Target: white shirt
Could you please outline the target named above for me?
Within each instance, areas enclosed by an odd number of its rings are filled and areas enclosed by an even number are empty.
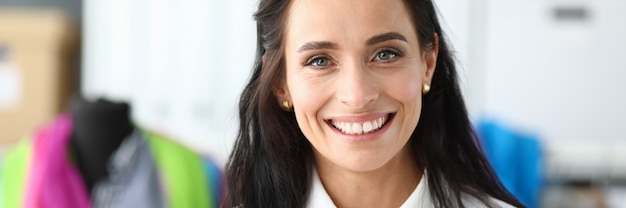
[[[316,170],[314,170],[310,196],[306,206],[309,208],[329,208],[336,207],[323,186]],[[435,207],[431,199],[427,182],[427,180],[422,180],[426,175],[424,175],[413,192],[399,208],[433,208]],[[467,194],[463,194],[462,197],[463,202],[466,207],[478,207],[482,208],[486,206],[477,199]],[[497,199],[491,198],[491,200],[496,207],[508,208],[512,208],[513,206],[501,201]]]

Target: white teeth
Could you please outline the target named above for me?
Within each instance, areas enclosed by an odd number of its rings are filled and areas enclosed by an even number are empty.
[[[364,122],[363,125],[363,131],[366,132],[370,132],[373,128],[372,123],[370,122]]]
[[[353,133],[360,134],[363,132],[362,124],[357,123],[353,123],[352,126]]]
[[[344,130],[345,132],[343,133],[351,134],[353,133],[352,129],[352,125],[351,125],[348,123],[346,123],[345,130]]]
[[[336,128],[342,132],[346,134],[357,135],[371,132],[380,129],[386,122],[386,117],[381,117],[372,121],[368,121],[361,123],[339,122],[332,121],[332,125]]]

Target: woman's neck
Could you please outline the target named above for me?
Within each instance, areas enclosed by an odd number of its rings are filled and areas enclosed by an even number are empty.
[[[357,172],[341,168],[336,166],[330,161],[323,159],[316,159],[316,168],[321,181],[336,207],[397,207],[401,206],[416,188],[422,176],[422,172],[418,167],[408,145],[386,164],[375,170],[364,172]]]

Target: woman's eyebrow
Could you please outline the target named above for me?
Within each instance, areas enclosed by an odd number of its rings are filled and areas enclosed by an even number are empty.
[[[366,44],[369,45],[373,45],[382,42],[392,40],[400,40],[406,42],[408,42],[405,36],[397,32],[387,32],[389,33],[385,33],[374,36],[367,40]]]
[[[387,32],[389,33],[385,33],[374,36],[367,40],[366,44],[369,45],[373,45],[382,42],[392,40],[400,40],[406,42],[408,42],[405,36],[397,32]],[[337,44],[331,42],[325,41],[311,41],[306,43],[299,48],[298,48],[297,52],[301,52],[309,50],[330,49],[336,49],[338,48]]]
[[[301,52],[309,50],[328,49],[334,49],[338,48],[336,44],[331,42],[325,41],[310,41],[301,46],[297,51],[297,52]]]

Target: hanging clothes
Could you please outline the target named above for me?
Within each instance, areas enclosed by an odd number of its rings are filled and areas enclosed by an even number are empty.
[[[36,133],[33,145],[32,159],[26,185],[26,193],[24,196],[24,208],[56,207],[61,208],[66,207],[85,208],[90,207],[89,199],[86,188],[77,169],[68,161],[67,154],[71,136],[71,118],[67,115],[61,115],[52,125],[43,130]]]
[[[50,125],[36,132],[33,140],[24,140],[15,148],[6,155],[0,175],[0,204],[2,208],[37,207],[51,208],[60,207],[74,207],[79,208],[92,207],[170,207],[175,208],[218,207],[223,193],[223,175],[217,166],[209,160],[204,159],[191,151],[162,136],[146,131],[135,130],[130,136],[124,139],[123,143],[111,157],[109,168],[111,173],[109,177],[96,185],[90,198],[73,160],[70,145],[72,122],[70,115],[63,114]]]
[[[543,157],[541,144],[537,137],[519,132],[505,126],[503,123],[492,120],[482,120],[477,127],[477,131],[486,156],[494,169],[497,175],[505,187],[528,208],[534,208],[539,207],[540,192],[543,184]]]

